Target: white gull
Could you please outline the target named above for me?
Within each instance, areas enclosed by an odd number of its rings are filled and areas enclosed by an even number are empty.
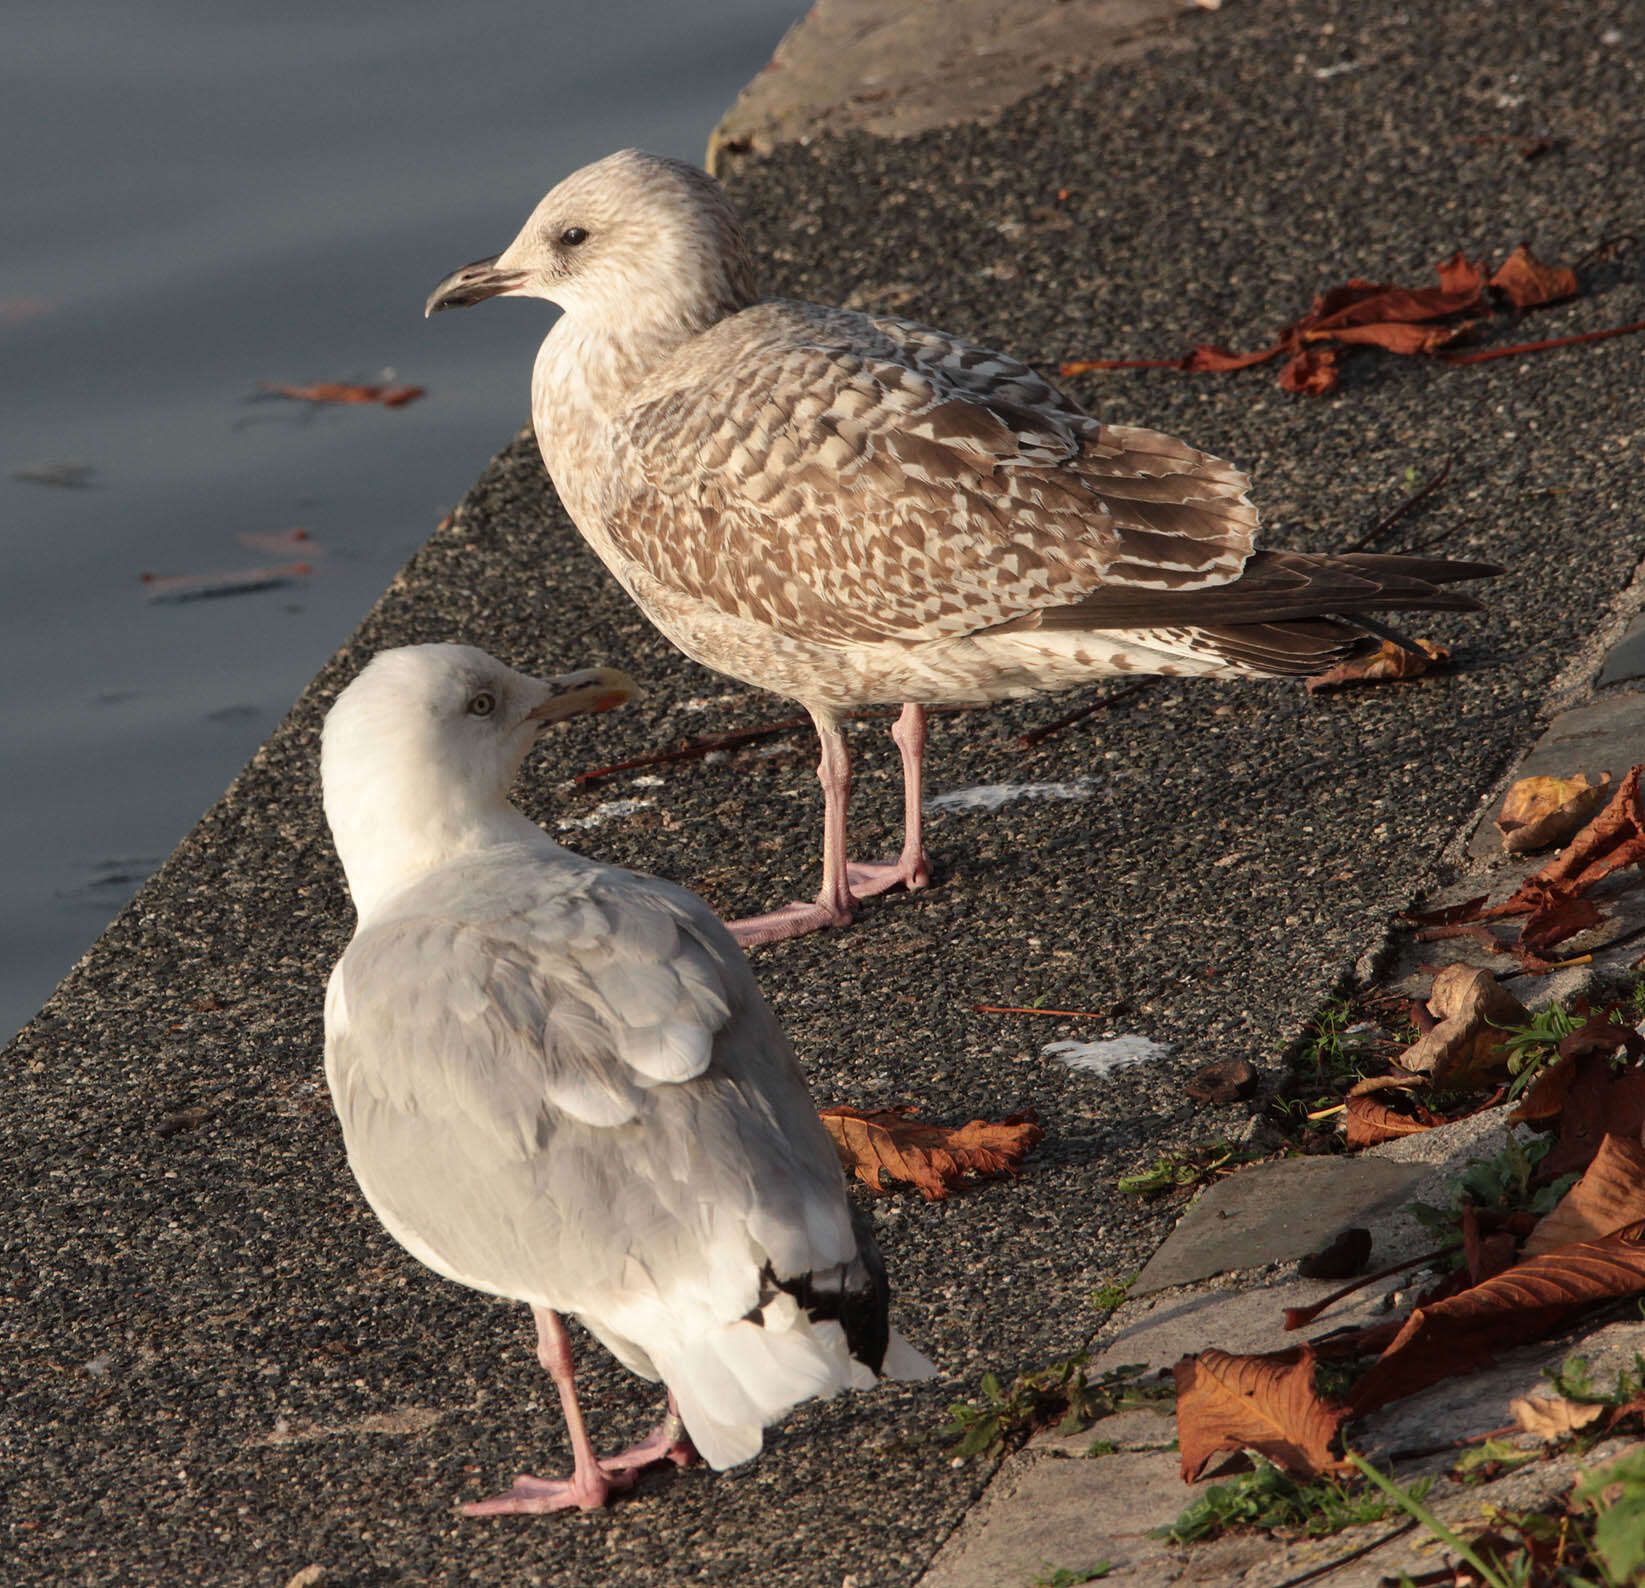
[[[325,808],[359,920],[326,990],[326,1071],[355,1178],[390,1235],[445,1278],[533,1306],[540,1359],[559,1391],[575,1461],[569,1480],[519,1477],[508,1493],[464,1507],[471,1514],[597,1507],[646,1465],[701,1454],[718,1469],[753,1457],[764,1426],[807,1398],[933,1370],[888,1324],[885,1270],[870,1234],[854,1227],[839,1161],[812,1105],[791,1049],[729,933],[701,900],[673,885],[570,854],[507,802],[507,787],[544,724],[620,703],[634,687],[624,675],[603,669],[536,682],[471,647],[437,644],[381,652],[339,696],[325,721],[321,766]],[[562,1313],[574,1314],[632,1371],[668,1386],[669,1414],[649,1440],[604,1462],[595,1457],[577,1400]]]
[[[735,213],[714,179],[686,164],[629,149],[578,171],[550,191],[503,253],[453,272],[428,298],[427,313],[503,295],[547,298],[565,311],[538,351],[532,382],[533,423],[547,469],[575,525],[655,625],[695,661],[804,704],[820,734],[825,805],[822,888],[816,900],[732,925],[740,940],[759,943],[850,920],[856,899],[894,886],[923,887],[931,874],[920,831],[926,706],[1028,696],[1123,672],[1248,677],[1315,674],[1387,633],[1363,614],[1381,608],[1477,608],[1477,601],[1441,586],[1500,570],[1430,557],[1254,551],[1258,515],[1239,469],[1154,430],[1098,423],[1018,360],[900,318],[756,297],[751,258]],[[839,725],[854,709],[902,702],[892,734],[904,768],[904,847],[894,864],[846,864],[849,758]]]

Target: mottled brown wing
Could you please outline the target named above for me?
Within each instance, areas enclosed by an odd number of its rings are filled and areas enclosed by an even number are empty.
[[[766,303],[717,324],[647,378],[621,422],[604,526],[622,551],[667,586],[793,636],[839,645],[895,639],[913,644],[962,635],[1081,600],[1111,583],[1174,591],[1218,585],[1237,576],[1249,552],[1257,518],[1240,471],[1156,432],[1099,424],[1062,398],[1023,364],[918,327],[796,304]]]

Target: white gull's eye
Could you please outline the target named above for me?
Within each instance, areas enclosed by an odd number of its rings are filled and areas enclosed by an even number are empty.
[[[470,701],[467,707],[469,714],[479,717],[488,717],[495,709],[496,703],[494,695],[488,691],[480,691]]]

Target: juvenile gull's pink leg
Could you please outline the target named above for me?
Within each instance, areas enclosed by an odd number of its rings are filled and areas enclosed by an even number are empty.
[[[632,1470],[606,1471],[594,1454],[576,1395],[569,1338],[556,1312],[533,1306],[533,1313],[538,1329],[538,1359],[553,1378],[561,1402],[574,1455],[574,1472],[569,1479],[548,1480],[520,1473],[509,1491],[487,1500],[465,1503],[461,1509],[469,1516],[547,1512],[566,1508],[595,1509],[604,1506],[611,1495],[631,1487],[637,1474]]]
[[[851,923],[856,902],[902,884],[913,890],[929,883],[929,863],[922,844],[922,768],[927,716],[922,705],[906,703],[891,733],[901,755],[904,780],[905,839],[897,862],[849,864],[846,859],[846,820],[851,782],[849,752],[837,725],[816,721],[822,752],[818,773],[825,799],[822,889],[814,903],[797,902],[763,915],[728,923],[733,936],[745,946],[789,939],[830,925],[841,926]]]
[[[926,737],[926,710],[921,704],[906,702],[891,732],[901,757],[904,787],[904,844],[897,861],[848,866],[851,894],[858,899],[885,891],[900,884],[913,891],[927,886],[931,877],[928,858],[923,846],[923,756]]]

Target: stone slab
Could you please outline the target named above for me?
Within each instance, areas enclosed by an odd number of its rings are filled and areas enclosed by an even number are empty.
[[[1596,681],[1598,688],[1645,678],[1645,612],[1633,618],[1621,637],[1609,651]]]
[[[1113,1444],[1123,1451],[1150,1451],[1173,1446],[1177,1437],[1174,1411],[1168,1406],[1160,1410],[1143,1407],[1116,1412],[1073,1434],[1059,1434],[1053,1429],[1044,1430],[1029,1441],[1028,1450],[1075,1458],[1086,1458],[1092,1445],[1100,1441]]]
[[[1133,1297],[1211,1277],[1217,1274],[1295,1260],[1326,1243],[1344,1227],[1364,1223],[1376,1210],[1404,1200],[1423,1171],[1384,1161],[1322,1157],[1280,1160],[1253,1166],[1207,1187],[1131,1287]]]
[[[707,165],[715,171],[725,153],[766,152],[783,142],[808,141],[821,134],[860,130],[884,137],[903,137],[959,122],[989,123],[1005,108],[1057,78],[1160,48],[1187,44],[1185,22],[1204,10],[1182,0],[819,0],[780,42],[769,65],[747,86],[711,136]]]
[[[1180,1479],[1176,1452],[1121,1452],[1094,1459],[1074,1460],[1020,1453],[1007,1461],[981,1501],[939,1551],[917,1588],[1025,1588],[1057,1569],[1088,1570],[1107,1562],[1111,1569],[1102,1581],[1147,1584],[1170,1582],[1177,1574],[1169,1544],[1149,1537],[1149,1529],[1172,1523],[1192,1496]]]
[[[1255,1165],[1211,1188],[1193,1207],[1153,1260],[1167,1257],[1180,1232],[1197,1220],[1182,1248],[1183,1258],[1161,1272],[1190,1272],[1218,1260],[1218,1230],[1240,1224],[1239,1208],[1249,1209],[1247,1228],[1230,1232],[1222,1265],[1192,1281],[1171,1279],[1176,1291],[1144,1286],[1152,1262],[1132,1287],[1131,1296],[1107,1324],[1091,1371],[1099,1374],[1130,1363],[1165,1371],[1181,1357],[1211,1346],[1236,1353],[1280,1350],[1328,1330],[1369,1325],[1385,1316],[1408,1277],[1397,1275],[1369,1284],[1340,1302],[1301,1334],[1283,1329],[1286,1308],[1313,1306],[1341,1286],[1341,1281],[1304,1279],[1278,1270],[1352,1222],[1369,1229],[1373,1240],[1371,1267],[1378,1270],[1431,1250],[1435,1239],[1411,1212],[1413,1204],[1448,1205],[1461,1175],[1471,1164],[1496,1157],[1506,1143],[1505,1107],[1373,1148],[1352,1159],[1325,1157]],[[1318,1241],[1304,1243],[1287,1221],[1292,1213],[1300,1229],[1309,1202],[1333,1210]],[[1275,1271],[1263,1282],[1252,1283],[1264,1266]],[[1234,1215],[1227,1220],[1215,1217],[1224,1206]]]

